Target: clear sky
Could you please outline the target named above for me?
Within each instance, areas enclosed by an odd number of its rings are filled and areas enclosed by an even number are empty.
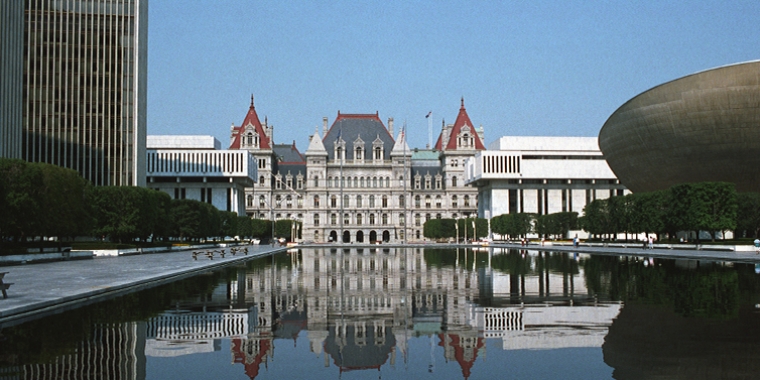
[[[149,11],[148,134],[212,134],[228,147],[230,125],[241,125],[253,93],[258,114],[275,127],[275,143],[295,143],[303,153],[308,145],[308,138],[326,115],[331,125],[338,113],[378,113],[383,122],[395,118],[395,132],[406,121],[410,146],[424,148],[428,141],[427,113],[432,111],[433,141],[438,137],[442,121],[454,123],[462,96],[473,124],[484,127],[486,145],[504,135],[596,136],[607,118],[628,99],[657,85],[701,70],[760,58],[760,1],[474,1],[358,1],[150,0]]]

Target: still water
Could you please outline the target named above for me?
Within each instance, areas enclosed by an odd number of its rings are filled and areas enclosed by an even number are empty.
[[[760,373],[760,297],[760,276],[753,265],[512,250],[356,249],[304,249],[250,261],[245,266],[233,267],[29,322],[0,329],[0,379],[364,379],[368,378],[405,379],[544,379],[753,378]]]

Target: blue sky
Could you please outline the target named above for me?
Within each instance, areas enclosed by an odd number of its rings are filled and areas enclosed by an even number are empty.
[[[473,124],[484,127],[486,144],[504,135],[596,136],[609,115],[633,96],[664,82],[713,67],[758,59],[760,1],[641,2],[637,1],[528,1],[496,2],[412,1],[408,2],[356,1],[152,0],[149,6],[148,134],[212,134],[228,147],[230,124],[241,125],[253,93],[258,114],[275,126],[275,143],[295,142],[302,153],[308,145],[308,138],[326,115],[331,125],[338,113],[378,113],[384,123],[393,116],[396,130],[406,121],[411,146],[424,148],[428,141],[427,112],[432,111],[434,141],[443,121],[454,123],[462,96]]]

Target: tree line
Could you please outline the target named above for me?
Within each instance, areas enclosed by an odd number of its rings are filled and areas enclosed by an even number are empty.
[[[443,218],[439,219],[431,219],[425,222],[423,226],[423,234],[426,238],[436,240],[446,240],[451,239],[470,240],[482,238],[488,236],[488,220],[481,218],[470,218],[460,219]]]
[[[698,235],[699,231],[705,231],[711,234],[711,239],[715,240],[716,232],[734,231],[736,237],[758,237],[760,233],[760,193],[737,193],[733,184],[724,182],[683,183],[661,191],[630,194],[592,201],[584,207],[584,215],[580,218],[576,212],[563,212],[537,216],[529,213],[504,214],[492,218],[491,227],[493,232],[512,238],[518,238],[534,232],[542,237],[566,237],[568,231],[582,229],[598,238],[612,238],[622,234],[634,236],[638,234],[654,234],[659,240],[664,233],[673,238],[678,231],[687,231],[694,232]]]
[[[236,235],[241,238],[268,238],[274,233],[275,237],[290,239],[294,221],[288,220],[278,220],[273,227],[271,221],[239,216],[235,212],[220,211],[210,204],[188,199],[173,199],[165,192],[139,187],[93,186],[74,170],[43,163],[32,163],[15,159],[0,159],[0,229],[0,241],[22,242],[39,237],[57,237],[61,240],[71,240],[79,236],[91,236],[121,243],[150,240],[155,241],[175,240],[196,241]]]

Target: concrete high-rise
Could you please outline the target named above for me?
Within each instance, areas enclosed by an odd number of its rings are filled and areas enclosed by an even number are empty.
[[[22,25],[2,26],[2,56],[22,54],[22,71],[13,65],[17,58],[0,64],[4,80],[10,79],[9,89],[0,88],[0,110],[21,108],[20,135],[18,139],[18,116],[0,115],[3,140],[20,141],[20,157],[33,162],[45,162],[77,170],[95,185],[145,185],[147,66],[147,0],[9,0],[0,7],[0,21],[23,19]],[[22,91],[20,102],[17,82],[20,76]],[[2,147],[3,151],[14,152],[12,148]],[[18,38],[22,39],[22,48],[18,49]]]

